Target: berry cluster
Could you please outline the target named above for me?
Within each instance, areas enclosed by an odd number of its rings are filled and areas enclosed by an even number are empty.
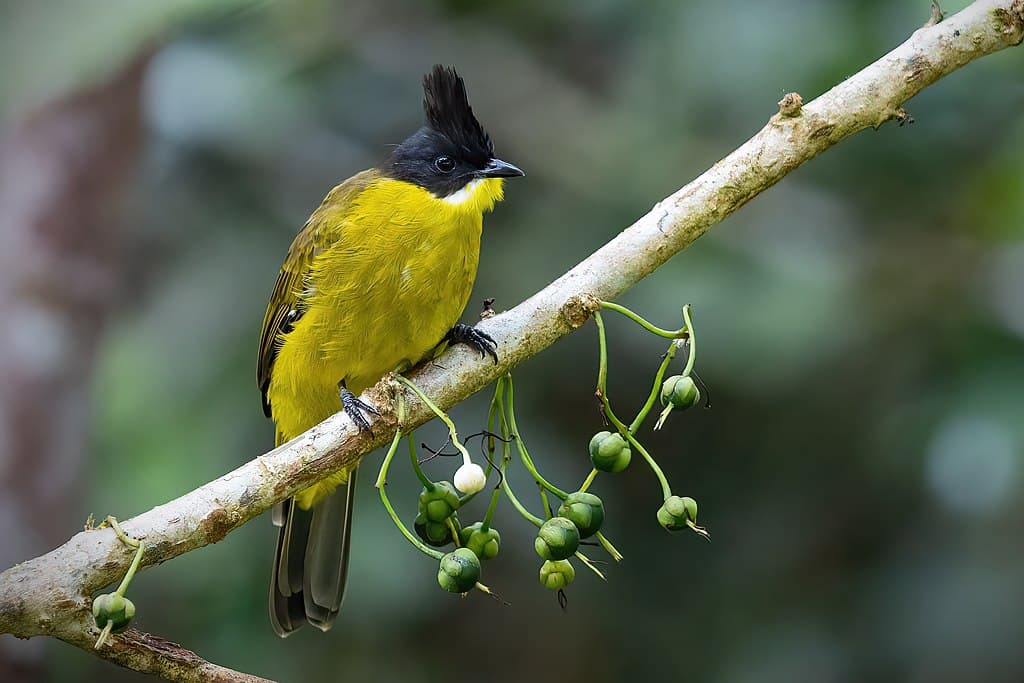
[[[607,388],[607,346],[604,324],[600,310],[594,314],[599,336],[599,368],[596,394],[609,429],[595,433],[588,444],[592,469],[577,490],[569,492],[557,487],[541,474],[528,449],[516,421],[514,384],[509,373],[497,381],[484,436],[487,453],[487,469],[473,462],[451,419],[411,382],[401,376],[395,379],[409,389],[449,426],[449,441],[463,458],[451,481],[433,481],[423,472],[411,431],[396,433],[376,481],[382,501],[396,526],[412,544],[438,562],[438,584],[448,592],[465,593],[475,588],[491,592],[480,580],[483,562],[496,558],[501,546],[501,534],[492,526],[494,511],[503,494],[520,515],[538,528],[533,547],[542,561],[539,573],[541,585],[559,593],[575,579],[574,557],[603,578],[599,569],[580,549],[582,540],[593,538],[616,561],[623,557],[601,532],[606,515],[603,501],[588,490],[599,473],[620,473],[629,466],[636,451],[656,474],[662,488],[663,502],[655,517],[669,531],[689,529],[707,537],[706,531],[697,525],[697,504],[693,498],[674,495],[658,463],[635,436],[659,397],[664,408],[654,428],[660,429],[672,411],[684,410],[700,403],[701,397],[693,372],[696,348],[689,307],[683,307],[683,327],[672,331],[658,328],[626,308],[609,302],[601,302],[601,308],[621,313],[654,334],[671,340],[655,378],[648,399],[631,424],[622,423],[611,409]],[[407,528],[393,508],[385,489],[387,472],[403,435],[408,439],[411,466],[423,485],[412,532]],[[506,474],[514,453],[538,486],[543,517],[530,512],[513,490]],[[486,513],[482,519],[463,527],[458,515],[494,474],[497,478]],[[666,372],[678,349],[687,349],[686,366],[681,374],[665,378]],[[400,425],[404,420],[405,394],[399,391],[398,408]],[[438,549],[454,546],[447,554]],[[495,457],[500,443],[501,457]]]

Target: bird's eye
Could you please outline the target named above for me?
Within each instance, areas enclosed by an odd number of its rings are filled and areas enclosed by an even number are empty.
[[[456,163],[452,158],[446,155],[442,155],[435,158],[434,163],[434,167],[441,173],[446,174],[450,173],[455,169]]]

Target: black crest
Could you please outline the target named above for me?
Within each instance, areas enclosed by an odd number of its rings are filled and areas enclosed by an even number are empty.
[[[512,177],[523,174],[521,170],[494,157],[493,145],[488,135],[474,115],[468,101],[465,84],[453,68],[436,65],[424,78],[424,107],[427,123],[393,150],[383,171],[390,177],[418,185],[438,197],[449,197],[476,179]]]
[[[487,158],[493,156],[493,145],[489,136],[474,115],[468,99],[464,82],[454,68],[436,65],[424,78],[424,110],[429,127],[446,137],[465,154]]]

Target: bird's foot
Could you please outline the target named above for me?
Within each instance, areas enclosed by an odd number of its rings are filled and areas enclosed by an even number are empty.
[[[344,411],[355,424],[361,432],[364,431],[372,434],[369,422],[366,415],[371,414],[378,417],[380,414],[377,410],[368,404],[362,401],[349,390],[346,388],[344,380],[339,383],[339,393]]]
[[[472,326],[460,323],[455,325],[446,335],[444,340],[451,344],[464,344],[478,351],[482,357],[488,354],[496,365],[498,361],[496,351],[496,341],[486,333]]]

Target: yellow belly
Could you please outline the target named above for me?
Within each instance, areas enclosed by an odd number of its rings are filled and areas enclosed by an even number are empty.
[[[435,198],[425,190],[404,182],[382,179],[371,184],[338,220],[342,221],[342,238],[315,258],[305,300],[306,310],[292,330],[281,338],[280,349],[273,366],[268,394],[280,441],[293,438],[341,409],[338,385],[341,380],[357,395],[388,372],[409,367],[427,357],[458,320],[470,296],[477,269],[483,212],[501,198],[501,180],[483,181],[458,204]],[[309,507],[348,478],[343,472],[296,497],[301,507]]]

